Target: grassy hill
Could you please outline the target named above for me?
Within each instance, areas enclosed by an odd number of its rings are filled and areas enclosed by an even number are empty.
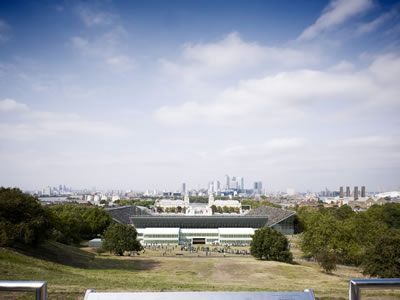
[[[300,291],[306,288],[312,288],[318,299],[348,299],[348,282],[350,278],[361,278],[362,276],[356,268],[339,267],[334,275],[327,275],[321,272],[317,264],[306,262],[300,262],[294,265],[290,265],[276,262],[258,261],[250,257],[153,257],[137,256],[133,257],[97,256],[93,253],[77,248],[52,242],[36,249],[22,249],[16,250],[0,248],[0,280],[32,280],[47,281],[49,299],[82,299],[86,289],[117,291],[237,291],[241,290],[254,291]],[[389,292],[383,295],[381,291],[362,294],[368,299],[400,299],[399,293]],[[0,298],[15,299],[16,294],[0,294]],[[21,299],[32,299],[32,295],[23,295]]]

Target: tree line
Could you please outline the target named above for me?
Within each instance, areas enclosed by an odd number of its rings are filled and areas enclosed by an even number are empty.
[[[296,211],[304,231],[301,235],[300,244],[302,250],[306,256],[317,260],[326,272],[330,272],[336,268],[336,264],[352,265],[361,267],[365,275],[377,277],[400,277],[400,204],[392,203],[381,205],[373,205],[367,211],[355,212],[348,206],[344,205],[338,208],[327,208],[321,207],[317,209],[302,207]]]
[[[134,227],[126,224],[112,224],[112,218],[104,209],[92,206],[81,206],[74,204],[50,206],[52,207],[42,206],[39,200],[31,195],[27,194],[16,188],[6,188],[0,187],[0,247],[36,247],[40,244],[48,240],[52,240],[66,244],[78,244],[84,240],[89,240],[100,236],[103,240],[103,245],[102,249],[119,255],[123,255],[125,251],[140,251],[142,248],[137,238],[137,232]]]

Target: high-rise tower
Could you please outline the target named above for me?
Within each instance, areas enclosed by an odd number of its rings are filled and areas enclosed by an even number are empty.
[[[226,189],[230,189],[230,179],[229,175],[225,175],[225,184],[224,188]]]
[[[353,197],[354,195],[354,200],[358,200],[359,193],[358,190],[358,186],[356,186],[355,185],[354,190]]]
[[[366,190],[365,186],[362,186],[361,189],[361,197],[364,198],[366,197]]]

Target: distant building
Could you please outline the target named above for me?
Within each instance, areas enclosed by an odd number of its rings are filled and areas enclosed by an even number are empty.
[[[225,187],[224,185],[225,189],[230,189],[230,177],[227,175],[225,175]]]
[[[293,188],[287,188],[287,194],[290,196],[294,196],[295,194],[295,189]]]
[[[343,187],[344,186],[340,186],[339,196],[340,198],[344,198]]]
[[[245,190],[244,185],[244,177],[241,177],[240,180],[240,190],[243,191]]]
[[[255,183],[254,181],[253,189],[253,193],[256,194],[261,194],[262,192],[262,182],[260,181],[256,181]]]
[[[350,187],[348,185],[346,188],[346,197],[351,197]]]
[[[365,186],[362,186],[361,189],[361,197],[364,198],[366,197],[366,190]]]
[[[182,183],[182,194],[184,195],[186,192],[186,183]]]
[[[354,195],[354,200],[358,200],[359,194],[358,190],[358,186],[356,186],[355,185],[354,190],[353,197]]]
[[[143,245],[148,245],[171,244],[169,245],[200,244],[239,245],[249,244],[256,229],[266,226],[271,227],[285,234],[294,234],[294,218],[295,212],[271,207],[260,207],[242,215],[212,216],[178,216],[140,215],[136,212],[129,217],[129,223],[136,227],[138,234],[138,238]],[[126,221],[127,214],[122,212],[123,208],[118,210],[108,210],[112,215],[114,220],[120,216]],[[127,206],[126,210],[132,212]]]
[[[52,194],[52,188],[49,186],[48,186],[44,188],[43,191],[43,195],[46,196],[51,196]]]

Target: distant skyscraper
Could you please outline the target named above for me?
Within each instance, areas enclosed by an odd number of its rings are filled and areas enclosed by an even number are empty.
[[[227,175],[225,175],[225,187],[224,185],[225,189],[230,189],[230,177]]]
[[[353,197],[354,195],[354,200],[358,200],[359,193],[358,190],[358,186],[355,186],[354,188],[354,192]]]
[[[182,183],[182,194],[185,194],[186,192],[186,183]]]
[[[261,194],[262,190],[262,182],[260,181],[256,182],[258,181],[254,182],[253,189],[255,194]]]
[[[240,184],[240,190],[244,191],[244,177],[241,177]]]
[[[365,186],[362,186],[361,189],[361,196],[362,198],[366,197],[366,190]]]
[[[343,190],[343,186],[340,186],[339,197],[342,198],[343,198],[344,195]]]
[[[346,197],[351,197],[350,188],[348,185],[346,188]]]
[[[233,189],[237,190],[239,187],[239,183],[236,178],[237,177],[233,176],[232,177],[230,181],[230,188]]]

